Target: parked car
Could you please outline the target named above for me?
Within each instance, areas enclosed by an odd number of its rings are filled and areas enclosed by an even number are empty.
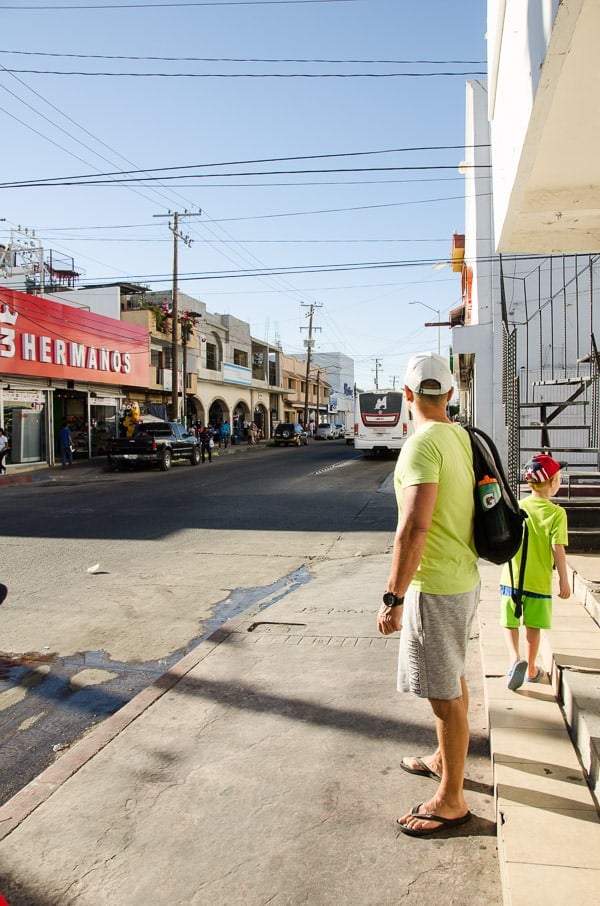
[[[346,445],[354,445],[354,430],[353,426],[345,429],[344,437],[345,439]]]
[[[343,424],[337,424],[337,423],[333,426],[336,433],[337,438],[339,439],[343,439],[345,435],[345,428]]]
[[[109,463],[115,471],[121,466],[138,464],[143,462],[156,463],[163,472],[169,470],[173,461],[186,459],[194,466],[200,462],[200,446],[197,438],[189,434],[180,423],[158,421],[138,424],[132,437],[108,440],[107,455]]]
[[[321,423],[317,425],[315,435],[316,439],[335,439],[336,433],[332,424],[328,423]]]
[[[284,445],[286,446],[291,443],[299,446],[308,444],[308,434],[299,423],[288,423],[282,422],[276,427],[273,438],[273,442],[275,446]]]

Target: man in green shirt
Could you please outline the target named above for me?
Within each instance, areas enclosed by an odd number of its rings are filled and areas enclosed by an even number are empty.
[[[406,370],[404,392],[415,423],[415,432],[403,445],[394,474],[399,516],[387,589],[378,616],[378,630],[385,635],[401,630],[397,689],[429,699],[435,717],[438,747],[430,758],[405,758],[400,765],[409,772],[440,779],[437,794],[398,819],[401,831],[411,836],[425,836],[466,822],[471,817],[463,793],[464,775],[469,738],[467,715],[468,695],[464,674],[468,638],[479,599],[480,582],[473,538],[474,478],[470,441],[466,431],[447,417],[447,406],[453,392],[453,378],[446,360],[430,352],[412,357]]]

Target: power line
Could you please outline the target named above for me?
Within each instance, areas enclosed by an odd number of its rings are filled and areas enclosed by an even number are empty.
[[[59,70],[28,69],[5,67],[5,72],[22,74],[88,77],[186,79],[357,79],[362,78],[371,79],[457,77],[468,78],[488,75],[486,70],[478,70],[423,72],[396,72],[386,73],[370,72],[348,73],[235,73],[188,73],[178,72],[174,73],[158,72],[126,72]]]
[[[267,265],[266,265],[254,256],[251,257],[261,266],[262,273],[255,270],[251,271],[261,280],[268,280],[273,286],[273,281],[279,282],[282,286],[277,287],[276,291],[281,292],[285,294],[292,295],[297,300],[299,296],[301,298],[306,296],[306,293],[299,290],[292,286],[284,279],[284,275],[275,274],[271,274]],[[408,151],[414,149],[384,149],[374,152],[350,152],[347,156],[364,156],[375,153],[392,153],[396,150],[404,150]],[[28,90],[32,91],[38,98],[53,107],[53,109],[58,110],[58,109],[48,101],[40,94],[32,89],[19,79],[13,74],[11,74],[11,77],[17,79],[21,85],[28,88]],[[336,158],[340,156],[339,154],[329,154],[327,155],[317,155],[311,156],[313,159],[325,157],[330,158]],[[87,151],[97,154],[98,152],[81,142],[77,139],[74,139],[80,144],[84,146]],[[83,130],[95,140],[100,141],[99,139],[87,130]],[[69,117],[67,117],[76,127],[81,128],[77,122]],[[115,151],[103,142],[101,142],[109,151]],[[42,116],[39,112],[34,110],[31,105],[27,105],[30,109]],[[241,247],[239,241],[233,240],[236,245]],[[454,146],[454,149],[461,148],[463,146]],[[230,260],[234,260],[227,255],[224,255]],[[133,172],[139,172],[146,173],[149,171],[138,171]],[[296,155],[296,159],[304,159],[302,158],[297,156]],[[118,155],[123,159],[125,159],[122,155]],[[248,257],[246,257],[245,261],[249,261]],[[131,186],[128,188],[135,190]],[[206,230],[206,225],[202,227]],[[427,147],[423,150],[429,150]],[[218,225],[218,221],[214,222]],[[47,117],[44,118],[48,121]],[[433,147],[431,150],[435,150]],[[220,225],[218,228],[221,229]]]
[[[361,0],[211,0],[205,0],[205,2],[137,3],[97,4],[84,5],[80,4],[68,5],[64,4],[44,5],[27,5],[3,6],[2,10],[21,11],[92,10],[105,10],[171,8],[202,7],[252,6],[317,4],[328,3],[350,3],[361,2]]]
[[[90,175],[104,177],[113,176],[128,176],[143,173],[165,173],[176,171],[226,166],[244,166],[253,164],[274,163],[308,160],[320,160],[344,157],[360,157],[387,154],[421,152],[428,151],[466,150],[484,148],[489,148],[490,144],[474,144],[472,145],[410,146],[401,148],[381,149],[362,151],[329,153],[253,159],[231,160],[207,163],[197,163],[190,165],[176,165],[164,167],[109,171],[102,173]],[[51,179],[86,179],[90,174],[76,174],[65,177],[47,178]]]
[[[221,172],[205,174],[192,174],[193,178],[197,179],[251,176],[288,175],[286,176],[317,174],[400,172],[412,172],[456,170],[456,164],[444,165],[435,164],[431,165],[413,165],[382,167],[350,168],[309,168],[294,170],[282,170],[227,172]],[[72,179],[60,177],[48,180],[29,180],[0,183],[0,188],[55,188],[77,186],[92,186],[143,184],[157,182],[174,181],[189,177],[189,174],[153,177],[138,176],[126,178],[98,178],[94,175],[80,179]],[[468,166],[473,170],[491,170],[491,164]]]
[[[229,217],[217,219],[211,219],[211,223],[232,222],[302,216],[310,216],[318,214],[341,213],[401,206],[415,202],[393,202],[380,204],[357,206],[289,212],[283,212],[274,214],[252,215],[240,217]],[[130,225],[115,225],[80,227],[43,228],[37,232],[57,232],[76,229],[83,231],[94,229],[126,229],[148,227],[152,224],[132,224]],[[415,203],[424,203],[428,201],[437,201],[458,200],[463,199],[463,195],[432,199],[422,199]]]
[[[424,60],[416,59],[408,60],[386,59],[350,59],[340,58],[336,59],[318,58],[247,58],[225,57],[184,57],[90,54],[64,53],[41,51],[0,49],[0,53],[16,55],[48,57],[56,58],[95,59],[164,62],[245,63],[298,63],[302,64],[365,65],[487,65],[487,60]]]
[[[279,245],[284,244],[297,245],[311,244],[315,245],[334,244],[365,244],[406,243],[434,243],[447,242],[447,237],[437,238],[342,238],[308,239],[301,238],[287,239],[259,239],[247,238],[215,239],[202,239],[196,240],[209,245],[234,245],[239,244],[258,245]],[[105,237],[91,236],[81,237],[74,235],[72,236],[60,236],[61,241],[81,242],[116,243],[163,243],[170,242],[168,238],[150,237]],[[52,240],[52,233],[57,231],[44,231],[46,240]]]
[[[418,267],[432,267],[439,262],[439,258],[429,258],[427,259],[415,259],[336,263],[330,264],[286,266],[258,269],[252,269],[236,271],[206,271],[179,275],[179,282],[248,278],[264,276],[272,276],[325,273]],[[149,274],[145,275],[128,275],[122,278],[130,282],[164,282],[171,279],[171,275],[159,274]],[[530,260],[534,261],[545,260],[546,255],[518,255],[520,261]],[[477,263],[490,263],[497,261],[497,255],[476,257]],[[99,282],[106,282],[105,278],[92,279],[87,280],[88,283]]]
[[[243,273],[247,273],[259,277],[267,277],[271,278],[272,277],[276,278],[281,276],[285,273],[282,271],[279,273],[269,270],[267,266],[263,265],[260,271],[254,269],[250,271],[242,272]],[[378,152],[356,152],[356,154],[381,153],[391,153],[391,149],[390,151]],[[320,155],[315,157],[337,157],[340,155]],[[146,170],[143,170],[134,172],[138,173],[146,174],[149,172]],[[300,291],[292,288],[291,287],[291,291],[299,295]],[[462,145],[458,146],[452,146],[455,148],[461,148],[462,150]],[[91,151],[92,149],[84,145],[87,149]],[[215,220],[214,222],[218,224],[220,221]],[[201,165],[202,167],[207,166],[211,166],[209,165]],[[194,279],[193,277],[184,279]],[[305,158],[295,158],[298,159],[307,159]],[[237,218],[235,218],[228,218],[233,220]],[[118,171],[121,172],[128,172],[126,171]],[[155,178],[160,179],[160,176]],[[228,219],[227,217],[222,220]],[[13,73],[9,73],[14,76]],[[457,196],[458,198],[463,196]],[[411,149],[405,149],[408,150],[413,150]],[[172,169],[177,169],[175,168],[169,168]],[[92,153],[97,153],[96,151]],[[362,170],[358,172],[363,172]],[[276,214],[272,216],[277,216]],[[153,176],[153,180],[155,179]]]
[[[350,212],[402,206],[415,202],[390,202],[373,205],[366,205],[338,208],[320,209],[305,211],[258,215],[239,217],[233,217],[223,218],[219,221],[213,222],[234,222],[252,220],[272,219],[284,217],[311,216],[317,214],[326,214]],[[428,201],[436,201],[459,200],[465,198],[463,195],[437,199],[429,199],[421,200],[416,203],[425,203]]]
[[[73,125],[78,129],[121,159],[132,165],[131,161],[116,151],[71,117],[62,109],[58,107],[41,94],[15,75],[11,74],[13,79]],[[23,125],[46,140],[54,144],[70,156],[82,161],[82,163],[89,163],[72,151],[58,144],[48,137],[46,133],[41,133],[29,124],[17,119],[14,115],[4,111]],[[57,128],[55,122],[5,86],[0,84],[1,87],[36,114]],[[106,157],[70,133],[69,138],[107,163],[113,163]],[[130,187],[132,192],[147,200],[151,200],[150,196],[144,193],[140,188]],[[156,197],[161,197],[159,192],[155,189],[150,189]],[[0,70],[4,69],[0,63]],[[99,168],[95,169],[100,172]]]
[[[28,86],[23,81],[13,74],[12,77],[13,78],[33,93],[40,99],[46,103],[59,113],[64,116],[78,128],[82,129],[87,134],[91,136],[94,140],[99,142],[110,151],[115,154],[123,160],[125,160],[131,164],[131,161],[130,161],[122,155],[115,151],[87,130],[80,126],[76,121],[69,117],[44,98],[43,96]],[[99,154],[88,146],[83,143],[79,140],[72,136],[73,139],[90,151],[104,160],[109,161],[105,156]],[[283,291],[280,287],[278,288],[280,292],[285,292],[288,287],[297,295],[299,294],[299,291],[295,290],[284,280],[280,280],[281,286],[283,287]],[[142,191],[138,188],[131,186],[129,186],[130,191],[132,191],[144,198],[148,198],[148,196]],[[220,254],[228,260],[234,263],[235,259],[230,255],[225,253],[221,250],[219,250]],[[166,198],[167,196],[163,194],[158,192],[154,187],[150,187],[151,192],[158,197],[163,196],[161,197]],[[238,258],[246,264],[249,260],[247,256],[241,255],[237,253]],[[188,201],[182,197],[179,193],[171,193],[171,197],[177,197],[184,200],[187,205]],[[259,260],[255,255],[251,257],[262,266],[265,264]],[[273,285],[274,281],[267,277],[267,285]],[[27,104],[28,107],[38,113],[38,115],[42,115],[39,111],[35,111],[34,108]],[[68,155],[73,153],[66,149],[62,149],[67,151]],[[225,232],[221,226],[217,227]],[[27,125],[29,124],[24,124],[29,128],[34,128]],[[275,280],[275,284],[276,286],[277,277]],[[25,100],[21,102],[26,103]],[[46,137],[44,134],[42,137]],[[207,229],[205,226],[204,229]],[[33,130],[34,132],[37,130]],[[210,231],[210,227],[208,228]],[[47,119],[46,117],[43,118]]]

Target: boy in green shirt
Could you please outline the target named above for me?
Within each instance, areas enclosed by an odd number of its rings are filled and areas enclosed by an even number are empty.
[[[520,502],[520,507],[527,513],[528,543],[522,595],[523,623],[526,628],[527,659],[521,659],[519,653],[519,631],[520,621],[515,615],[515,605],[511,595],[513,591],[508,563],[503,570],[501,580],[501,624],[505,629],[505,636],[510,658],[510,666],[507,685],[510,690],[517,690],[525,681],[537,682],[544,677],[544,671],[535,664],[540,645],[541,629],[551,629],[552,599],[552,567],[556,565],[559,581],[559,597],[566,600],[570,595],[566,563],[565,547],[568,543],[567,518],[565,510],[550,500],[559,490],[561,464],[545,453],[538,453],[524,466],[524,478],[531,490],[531,495]],[[513,581],[519,576],[522,548],[512,560]]]

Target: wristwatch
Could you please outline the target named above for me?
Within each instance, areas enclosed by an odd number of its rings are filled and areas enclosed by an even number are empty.
[[[404,596],[400,597],[389,591],[386,591],[383,595],[383,603],[388,607],[392,608],[398,606],[403,605],[404,601]]]

